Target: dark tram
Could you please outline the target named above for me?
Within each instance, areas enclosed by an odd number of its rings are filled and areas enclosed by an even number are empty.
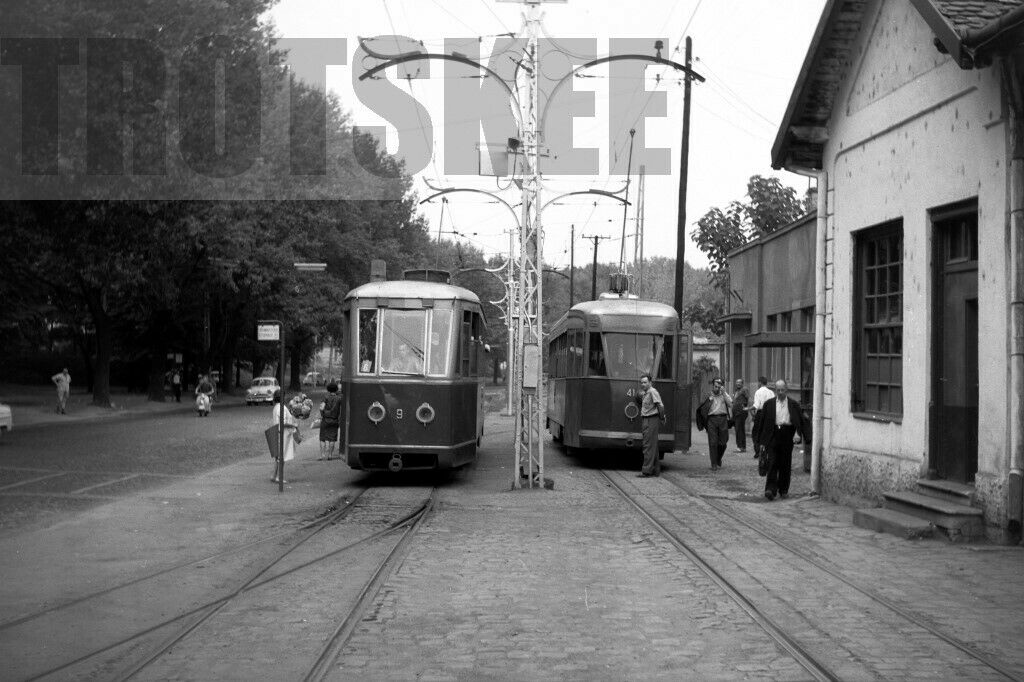
[[[676,414],[676,352],[678,317],[672,306],[642,300],[618,297],[603,300],[583,302],[574,306],[554,325],[549,336],[547,425],[554,440],[570,448],[585,449],[640,449],[642,445],[639,409],[634,399],[638,392],[640,374],[649,373],[665,404],[668,423],[660,428],[659,451],[663,453],[673,451]]]
[[[469,290],[447,284],[447,273],[409,271],[403,281],[375,281],[351,290],[344,301],[345,347],[342,368],[342,386],[345,410],[340,439],[351,468],[371,471],[440,470],[457,468],[474,461],[483,431],[484,406],[483,395],[485,322],[479,298]]]

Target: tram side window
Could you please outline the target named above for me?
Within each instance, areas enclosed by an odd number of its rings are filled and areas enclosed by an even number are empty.
[[[460,338],[460,374],[463,376],[470,376],[471,360],[470,358],[472,346],[472,313],[469,311],[463,311]]]
[[[429,375],[434,376],[446,376],[448,372],[448,360],[449,356],[452,310],[435,308],[432,313],[429,358]]]
[[[368,310],[362,308],[359,312],[359,331],[358,335],[359,355],[359,373],[371,373],[375,371],[378,311],[374,309]]]
[[[483,351],[483,322],[480,314],[474,312],[472,315],[472,328],[471,363],[471,376],[479,376],[481,355]]]
[[[581,330],[575,330],[572,332],[573,346],[573,354],[571,375],[575,377],[580,377],[584,375],[584,351],[583,347],[584,337],[584,332]]]
[[[607,372],[604,355],[601,334],[593,332],[589,334],[589,367],[588,376],[606,376]]]

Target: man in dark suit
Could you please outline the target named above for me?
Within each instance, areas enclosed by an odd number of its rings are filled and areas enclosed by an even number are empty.
[[[769,467],[766,478],[764,495],[769,500],[773,500],[777,494],[783,499],[788,496],[790,483],[793,446],[802,442],[806,432],[806,426],[799,403],[787,396],[787,386],[785,380],[776,380],[774,389],[775,399],[766,401],[761,409],[756,413],[754,426],[755,440],[761,447],[767,448]]]

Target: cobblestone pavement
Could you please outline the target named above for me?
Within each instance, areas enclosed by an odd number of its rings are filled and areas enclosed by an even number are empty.
[[[1016,676],[1024,678],[1024,555],[1020,546],[953,545],[941,540],[906,541],[852,527],[852,511],[808,495],[808,475],[795,469],[791,499],[766,502],[753,458],[729,452],[720,471],[711,472],[701,437],[688,455],[668,455],[661,479],[635,479],[640,456],[571,456],[548,446],[546,472],[556,489],[512,491],[511,419],[490,414],[484,448],[478,463],[442,481],[437,508],[413,539],[408,555],[365,611],[330,672],[330,679],[441,680],[809,679],[809,674],[740,607],[610,487],[602,468],[750,597],[756,606],[829,663],[841,679],[994,679],[998,676],[850,587],[852,581],[1011,667]],[[312,557],[379,527],[430,488],[421,477],[368,476],[336,462],[311,462],[312,451],[299,456],[283,496],[269,485],[265,455],[112,501],[45,529],[34,528],[1,536],[0,622],[163,567],[292,529],[328,505],[369,487],[349,518],[307,548]],[[376,542],[241,598],[140,676],[144,679],[296,679],[308,670],[319,647],[341,620],[388,545]],[[22,666],[6,672],[35,670],[132,630],[132,622],[169,615],[231,587],[233,575],[246,570],[243,563],[204,563],[165,584],[141,584],[136,596],[115,605],[92,603],[19,628],[0,630],[0,647],[9,663],[21,656]],[[776,538],[842,575],[846,584],[764,537]],[[101,680],[133,657],[126,648],[98,673]]]
[[[556,448],[547,450],[547,475],[555,480],[555,491],[506,492],[512,464],[484,456],[464,485],[447,491],[442,508],[422,532],[412,552],[349,642],[331,679],[808,679],[808,674],[710,580],[610,491],[594,468],[609,466],[632,478],[639,460],[569,458]],[[821,572],[707,506],[702,500],[718,501],[915,614],[1024,673],[1022,618],[1024,599],[1021,548],[953,546],[942,541],[907,542],[852,527],[852,511],[808,496],[809,478],[797,469],[790,500],[767,503],[753,459],[731,452],[723,469],[712,473],[698,439],[690,454],[667,457],[666,478],[625,482],[677,516],[683,534],[762,608],[827,662],[842,679],[941,678],[1000,679],[998,675],[832,577],[810,575]]]

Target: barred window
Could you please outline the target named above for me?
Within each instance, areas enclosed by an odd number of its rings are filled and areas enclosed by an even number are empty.
[[[902,221],[865,231],[856,237],[855,265],[856,286],[854,322],[855,364],[852,407],[855,412],[871,412],[893,415],[902,415],[902,325],[903,246]]]

